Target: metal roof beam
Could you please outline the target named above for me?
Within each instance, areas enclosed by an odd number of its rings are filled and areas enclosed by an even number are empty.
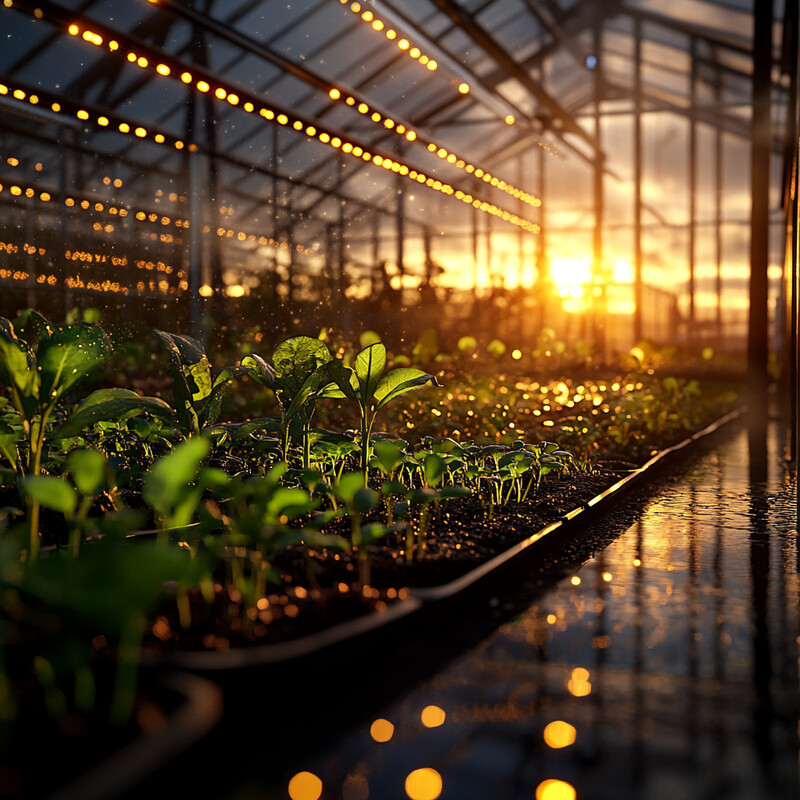
[[[536,98],[540,105],[547,109],[554,119],[559,119],[564,126],[565,130],[576,135],[597,151],[599,147],[597,140],[575,121],[573,117],[526,71],[516,62],[485,28],[478,23],[474,16],[451,0],[430,0],[436,7],[462,29],[492,57],[507,73],[521,84]]]

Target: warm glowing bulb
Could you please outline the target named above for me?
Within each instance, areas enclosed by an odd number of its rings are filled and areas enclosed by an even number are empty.
[[[408,775],[405,781],[405,790],[407,795],[410,800],[436,800],[440,797],[442,790],[442,779],[438,772],[431,768],[421,768],[413,771]]]
[[[512,115],[507,115],[505,118],[505,123],[508,125],[513,125],[515,122],[515,117]]]
[[[196,85],[199,91],[205,93],[209,91],[210,87],[209,83],[203,80],[199,80]]]
[[[550,747],[554,749],[559,749],[567,747],[573,744],[576,739],[576,728],[569,723],[558,720],[548,724],[544,729],[543,736],[545,743]]]
[[[227,92],[224,88],[220,87],[218,87],[215,91],[215,96],[219,99],[224,100],[227,96]]]
[[[429,728],[440,727],[445,721],[446,715],[443,709],[434,705],[426,706],[421,713],[421,720],[424,727]]]
[[[341,92],[338,88],[334,87],[329,90],[329,95],[332,100],[339,100],[341,97]]]
[[[171,71],[170,67],[165,64],[159,63],[156,68],[157,73],[163,76],[169,76]]]
[[[465,82],[461,82],[458,87],[458,91],[462,94],[468,94],[470,90],[470,86]]]
[[[408,50],[410,46],[410,42],[406,39],[402,37],[397,43],[398,48],[402,50]]]
[[[370,728],[370,735],[374,741],[381,743],[389,742],[394,734],[394,725],[386,719],[379,718],[374,721]]]
[[[576,790],[568,783],[555,779],[547,779],[538,785],[536,789],[535,796],[536,800],[575,800],[576,796]]]

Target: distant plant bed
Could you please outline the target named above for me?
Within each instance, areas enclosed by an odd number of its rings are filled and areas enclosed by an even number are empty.
[[[736,400],[728,389],[705,393],[697,382],[654,378],[644,365],[617,379],[573,385],[567,378],[543,386],[532,380],[483,377],[468,385],[441,385],[437,375],[391,361],[381,341],[369,341],[357,352],[331,352],[321,340],[299,335],[277,345],[268,360],[249,351],[237,364],[214,371],[201,344],[188,336],[158,331],[154,335],[170,371],[171,398],[145,397],[126,387],[102,387],[83,397],[75,394],[79,381],[111,356],[110,338],[93,322],[56,326],[32,310],[12,321],[0,317],[0,379],[6,391],[0,402],[0,474],[4,494],[0,562],[3,643],[0,652],[0,724],[8,737],[20,723],[22,710],[36,706],[58,720],[104,715],[116,726],[129,724],[136,702],[136,671],[141,649],[215,651],[297,637],[403,600],[411,587],[439,585],[465,573],[593,497],[658,448],[718,416]],[[266,391],[276,415],[220,423],[225,395]],[[344,421],[338,431],[314,426],[320,418]]]

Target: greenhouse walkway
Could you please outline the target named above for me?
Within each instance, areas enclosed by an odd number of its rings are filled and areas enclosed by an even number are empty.
[[[323,780],[323,798],[445,800],[626,800],[790,799],[798,797],[798,563],[796,485],[783,465],[776,428],[754,450],[743,427],[725,432],[715,447],[673,477],[624,532],[595,557],[565,575],[546,593],[533,590],[523,610],[406,694],[369,710],[370,721],[330,740],[328,751],[312,757],[301,767]],[[261,789],[260,796],[287,798],[287,783]],[[766,475],[753,467],[766,456]]]

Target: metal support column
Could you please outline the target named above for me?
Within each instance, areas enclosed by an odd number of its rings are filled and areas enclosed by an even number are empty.
[[[203,181],[201,155],[195,148],[188,153],[189,190],[188,194],[189,204],[189,266],[190,324],[191,335],[195,338],[199,339],[201,335],[201,314],[200,289],[202,278],[202,244],[201,240],[203,223]]]
[[[642,274],[643,270],[642,247],[642,182],[643,178],[642,161],[642,101],[641,50],[642,28],[641,19],[635,18],[634,49],[634,145],[633,149],[634,165],[634,304],[633,337],[635,343],[639,343],[643,337],[643,283]]]
[[[602,64],[603,60],[602,49],[603,43],[602,20],[598,18],[593,29],[593,49],[596,59],[594,70],[594,136],[595,148],[593,178],[594,210],[593,255],[593,280],[591,304],[592,328],[592,337],[600,357],[605,360],[605,334],[604,330],[605,320],[605,287],[603,271],[603,230],[605,210],[604,205],[604,158],[601,147],[601,102],[603,94]]]
[[[715,130],[715,246],[716,263],[715,280],[716,308],[716,320],[715,329],[718,343],[723,341],[722,298],[722,274],[723,246],[722,227],[723,205],[723,167],[724,145],[722,124],[720,120]],[[722,110],[722,90],[721,75],[718,69],[715,78],[715,104],[719,115]]]
[[[773,0],[763,0],[754,6],[753,77],[753,104],[751,130],[751,230],[747,369],[750,411],[753,422],[759,422],[756,436],[761,434],[761,428],[766,426],[768,341],[768,295],[770,154],[771,144],[771,84]]]
[[[688,253],[689,278],[688,287],[689,301],[687,341],[690,343],[694,341],[694,333],[696,322],[696,221],[697,199],[697,112],[696,108],[697,100],[697,40],[693,36],[690,41],[690,56],[689,93],[690,101],[688,162],[689,178],[688,184],[689,188]]]

